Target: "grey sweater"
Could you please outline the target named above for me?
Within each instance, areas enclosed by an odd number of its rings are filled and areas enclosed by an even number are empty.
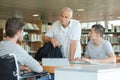
[[[18,61],[19,65],[25,65],[29,67],[30,68],[32,68],[30,69],[36,72],[40,72],[43,71],[43,70],[40,64],[31,56],[18,44],[16,44],[10,41],[6,40],[2,41],[0,43],[0,56],[7,54],[11,54],[9,53],[15,54]]]

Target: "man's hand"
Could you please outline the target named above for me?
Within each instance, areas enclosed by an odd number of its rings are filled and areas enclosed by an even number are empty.
[[[96,60],[91,59],[87,58],[84,58],[83,56],[82,61],[92,63],[96,63]]]
[[[52,39],[50,40],[54,48],[59,47],[60,47],[60,43],[54,38],[50,38]]]
[[[25,70],[29,72],[33,72],[32,71],[29,67],[22,65],[20,68],[20,70]]]

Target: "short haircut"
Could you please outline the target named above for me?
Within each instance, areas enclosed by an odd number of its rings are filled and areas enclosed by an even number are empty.
[[[7,36],[11,38],[13,38],[18,31],[23,29],[24,23],[22,19],[21,18],[17,18],[14,17],[7,19],[5,27],[5,31],[6,35]]]
[[[99,33],[102,38],[105,30],[103,26],[99,24],[96,24],[91,27],[94,28],[96,33]]]
[[[73,14],[73,10],[72,9],[68,7],[64,7],[61,11],[60,13],[62,13],[64,11],[69,11],[71,15],[72,18]]]

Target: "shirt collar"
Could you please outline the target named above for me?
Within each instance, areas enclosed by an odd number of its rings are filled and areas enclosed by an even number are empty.
[[[70,28],[72,27],[72,20],[70,20],[70,22],[67,27]],[[60,25],[63,27],[61,24]]]

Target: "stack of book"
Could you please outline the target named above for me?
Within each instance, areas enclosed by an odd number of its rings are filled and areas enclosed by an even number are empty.
[[[24,29],[29,30],[39,30],[38,26],[36,24],[26,23],[24,27]]]

